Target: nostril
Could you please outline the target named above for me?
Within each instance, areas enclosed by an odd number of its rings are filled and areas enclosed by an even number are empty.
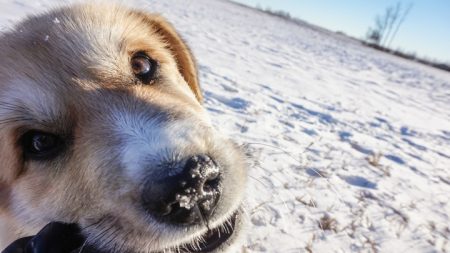
[[[206,180],[203,186],[203,191],[207,193],[207,192],[211,192],[217,190],[219,188],[219,184],[220,180],[219,181],[219,176],[217,173],[217,175]]]
[[[143,194],[143,202],[146,210],[164,221],[176,224],[185,225],[191,225],[199,223],[202,218],[207,218],[212,215],[219,201],[221,193],[221,177],[220,166],[210,157],[206,155],[196,155],[188,159],[180,173],[163,178],[146,185]]]
[[[220,169],[217,163],[208,156],[206,155],[197,155],[188,159],[185,165],[184,170],[187,175],[192,183],[199,184],[203,184],[211,182],[216,180],[220,175]]]

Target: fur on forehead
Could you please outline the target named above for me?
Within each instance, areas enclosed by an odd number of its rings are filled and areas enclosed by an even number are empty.
[[[47,80],[46,83],[56,83],[62,79],[67,82],[74,79],[99,80],[114,86],[119,86],[130,82],[133,78],[130,68],[129,59],[135,52],[145,52],[160,63],[171,67],[177,70],[199,102],[203,101],[198,81],[197,68],[193,57],[189,49],[170,23],[160,16],[130,9],[114,4],[97,4],[80,4],[67,8],[63,8],[47,13],[45,17],[39,16],[34,16],[17,25],[13,31],[5,34],[1,38],[4,45],[0,45],[2,61],[6,63],[7,71],[0,70],[0,78],[2,72],[9,72],[12,76],[16,75],[10,70],[19,69],[27,76],[34,79]]]
[[[160,16],[129,9],[111,3],[81,4],[52,11],[43,16],[33,16],[20,23],[13,29],[0,36],[0,59],[0,102],[11,103],[11,98],[17,106],[25,107],[38,119],[47,120],[66,113],[57,110],[69,105],[63,101],[69,98],[77,101],[76,94],[83,94],[73,89],[81,88],[81,90],[94,88],[99,83],[117,85],[130,82],[133,77],[129,65],[129,58],[135,51],[145,51],[160,62],[170,66],[179,72],[180,79],[187,83],[197,100],[201,102],[202,97],[198,81],[196,65],[189,49],[171,25]],[[9,138],[2,141],[1,153],[8,157],[1,161],[9,161],[7,167],[20,168],[19,152],[9,148],[16,146],[15,139],[7,127],[2,127],[2,138]],[[5,179],[12,179],[17,171],[9,175],[5,175]],[[7,110],[7,116],[13,117],[12,110]]]

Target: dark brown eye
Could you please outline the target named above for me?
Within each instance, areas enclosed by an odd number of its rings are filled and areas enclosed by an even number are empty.
[[[154,78],[157,66],[157,63],[145,54],[143,53],[137,53],[132,57],[131,62],[131,67],[135,76],[141,81],[145,84],[147,84],[151,82]]]
[[[61,150],[63,142],[61,138],[56,135],[39,131],[32,130],[28,132],[23,136],[21,141],[23,150],[25,157],[31,159],[40,160],[51,159]]]

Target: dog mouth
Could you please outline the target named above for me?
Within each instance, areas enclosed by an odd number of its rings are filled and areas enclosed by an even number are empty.
[[[193,240],[194,242],[177,247],[175,252],[186,253],[207,253],[212,252],[227,243],[234,234],[235,232],[239,217],[239,211],[235,211],[229,219],[222,224],[212,229],[208,229],[208,231]]]

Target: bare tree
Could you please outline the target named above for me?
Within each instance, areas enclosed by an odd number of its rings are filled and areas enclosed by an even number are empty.
[[[390,16],[391,10],[390,8],[387,8],[384,16],[377,15],[375,19],[375,26],[374,28],[370,27],[369,28],[366,36],[368,40],[378,45],[382,42],[384,35],[388,22],[388,18],[385,18]]]
[[[402,25],[404,21],[413,7],[413,5],[411,2],[408,7],[405,10],[402,17],[397,24],[397,25],[390,39],[387,44],[387,47],[389,47],[397,34],[401,25]]]
[[[379,44],[381,39],[381,37],[380,30],[376,29],[377,28],[373,29],[370,26],[366,35],[367,40],[368,40],[376,44]]]
[[[388,7],[388,9],[386,11],[384,18],[385,18],[386,30],[386,35],[382,38],[385,40],[381,41],[381,45],[385,45],[387,43],[386,42],[391,34],[392,28],[393,26],[396,22],[399,17],[400,12],[402,7],[400,2],[399,2],[394,6]]]
[[[369,27],[368,31],[366,35],[366,39],[376,44],[381,46],[390,44],[397,33],[402,22],[403,22],[410,10],[412,5],[407,8],[399,22],[397,22],[399,19],[403,9],[401,3],[399,2],[395,5],[387,7],[383,15],[377,15],[375,19],[375,28]],[[393,30],[394,26],[396,28]]]

